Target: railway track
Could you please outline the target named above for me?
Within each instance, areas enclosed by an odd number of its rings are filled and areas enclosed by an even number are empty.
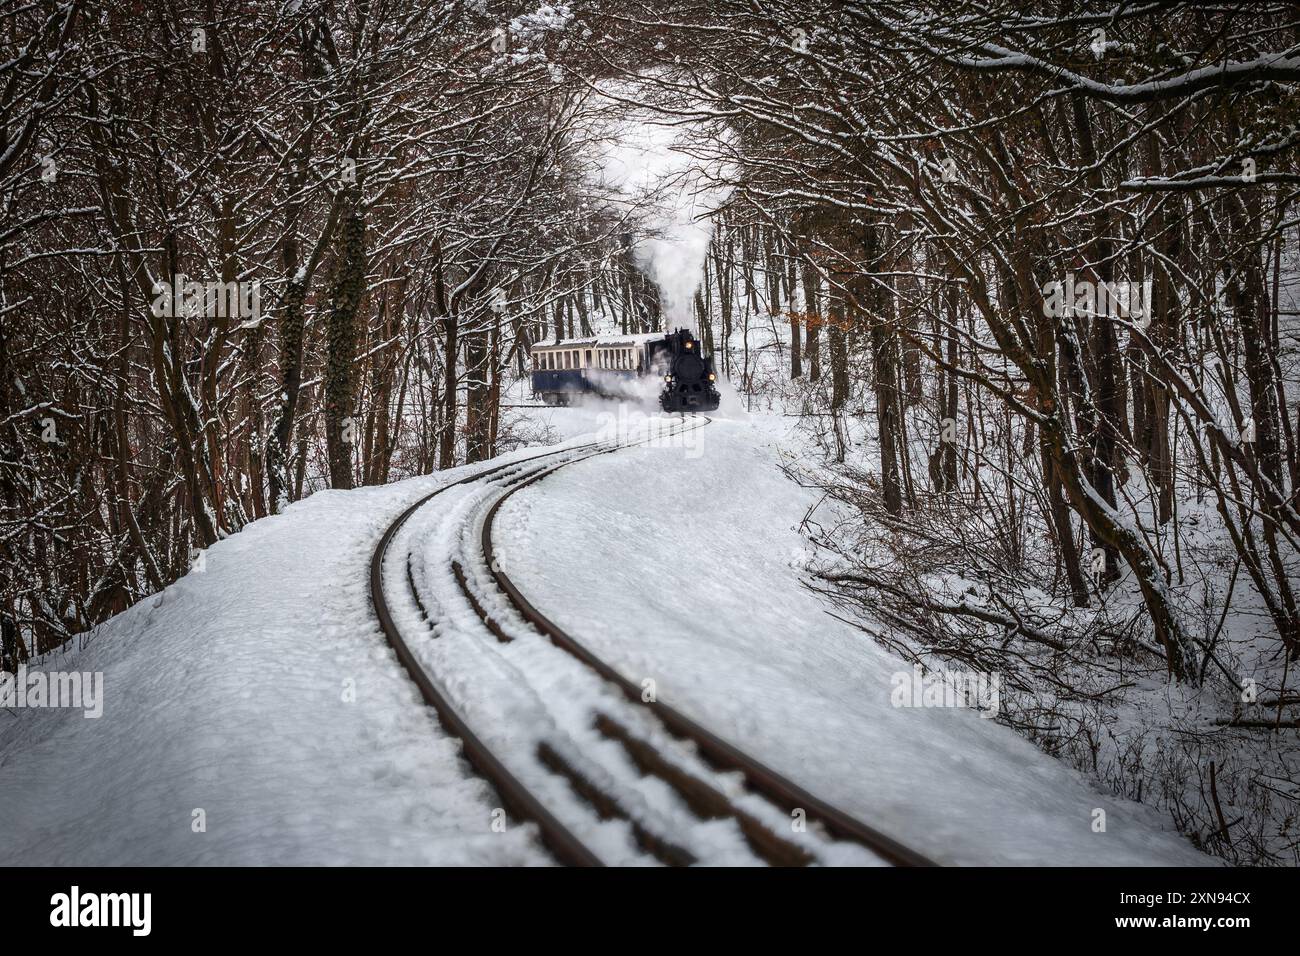
[[[386,638],[447,731],[461,739],[468,763],[495,788],[511,817],[534,824],[541,840],[559,863],[578,866],[604,865],[613,848],[619,862],[650,862],[673,866],[702,863],[934,865],[924,856],[813,795],[660,700],[644,700],[642,689],[539,611],[500,567],[493,531],[501,507],[514,495],[570,465],[708,425],[708,418],[679,420],[671,430],[628,442],[589,442],[497,466],[442,486],[412,504],[386,529],[371,559],[371,598]],[[472,696],[451,690],[436,678],[428,650],[449,636],[439,625],[444,618],[481,623],[481,637],[453,634],[469,668],[483,677]],[[466,714],[487,698],[509,698],[500,709],[532,714],[525,727],[500,728]],[[428,513],[448,551],[420,562],[419,530],[407,530],[414,517]],[[587,688],[578,707],[570,701],[575,684]],[[438,515],[430,515],[437,500],[455,499]],[[636,850],[630,861],[623,849],[630,839]],[[424,643],[407,638],[422,627]]]

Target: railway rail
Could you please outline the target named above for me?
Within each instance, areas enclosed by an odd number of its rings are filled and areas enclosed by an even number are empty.
[[[505,809],[516,819],[533,823],[543,844],[560,864],[579,866],[603,866],[605,861],[580,831],[591,827],[556,808],[525,776],[537,779],[538,769],[563,784],[597,821],[617,821],[627,827],[647,860],[670,866],[715,862],[712,845],[694,846],[679,837],[691,827],[671,827],[653,813],[642,813],[637,781],[575,756],[572,747],[542,737],[529,750],[533,768],[521,767],[521,750],[506,756],[496,752],[485,729],[472,727],[455,698],[422,661],[400,626],[394,602],[406,601],[431,628],[439,617],[419,591],[408,550],[405,573],[386,575],[386,566],[404,553],[392,544],[413,516],[453,489],[476,485],[477,500],[465,520],[464,551],[447,556],[456,593],[496,643],[509,644],[520,637],[540,635],[615,692],[590,704],[588,728],[596,740],[611,746],[642,780],[655,779],[698,821],[733,824],[755,862],[771,865],[807,865],[846,858],[832,849],[850,847],[859,855],[850,859],[901,866],[934,866],[925,856],[814,795],[661,700],[643,701],[642,688],[541,612],[501,568],[494,528],[502,506],[519,492],[578,462],[707,426],[709,418],[679,419],[673,430],[638,440],[579,444],[495,466],[441,486],[410,505],[386,528],[371,558],[370,593],[383,633],[429,706],[433,707],[446,731],[462,740],[466,760],[498,793]],[[802,813],[807,829],[786,835],[777,821],[787,822]],[[394,580],[402,582],[404,594],[392,595]]]

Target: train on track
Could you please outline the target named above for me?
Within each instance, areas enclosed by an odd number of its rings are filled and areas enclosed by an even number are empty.
[[[631,398],[641,393],[641,383],[648,379],[661,381],[660,406],[664,411],[675,412],[717,410],[720,402],[713,359],[704,355],[700,343],[689,330],[679,328],[677,332],[619,336],[600,336],[538,344],[532,350],[532,388],[534,395],[549,404],[569,404],[577,397],[588,394],[612,398]]]

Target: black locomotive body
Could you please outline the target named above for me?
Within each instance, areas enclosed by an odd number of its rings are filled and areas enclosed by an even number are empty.
[[[661,409],[669,412],[710,411],[719,408],[720,396],[715,384],[716,376],[712,357],[703,355],[700,342],[687,329],[680,329],[646,345],[650,368],[662,372],[664,383],[660,396]]]

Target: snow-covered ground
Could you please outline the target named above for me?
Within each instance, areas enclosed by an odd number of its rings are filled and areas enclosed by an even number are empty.
[[[366,568],[377,537],[402,507],[466,469],[378,488],[319,493],[209,549],[202,568],[101,627],[83,649],[43,662],[50,669],[104,672],[104,717],[54,709],[0,711],[0,864],[535,864],[549,861],[525,828],[493,829],[496,796],[467,767],[384,643],[370,608]],[[805,545],[795,528],[814,498],[778,472],[781,447],[792,447],[779,418],[724,416],[688,441],[672,439],[575,464],[513,497],[498,519],[502,564],[539,606],[638,681],[654,678],[658,695],[832,802],[944,863],[1209,863],[1144,807],[1101,796],[1076,774],[1006,729],[969,711],[892,707],[889,678],[904,667],[859,631],[836,620],[798,578]],[[635,429],[639,421],[600,406],[529,411],[527,426],[558,440]],[[477,641],[476,622],[463,614],[452,625]],[[1106,809],[1106,832],[1093,832],[1096,808]],[[472,700],[462,673],[444,675]]]
[[[80,710],[0,710],[0,864],[527,864],[547,861],[524,830],[494,832],[491,815],[498,802],[459,758],[459,743],[445,734],[384,641],[371,607],[367,580],[369,555],[386,524],[417,496],[466,471],[349,492],[322,491],[208,549],[203,567],[99,628],[84,650],[44,661],[49,670],[103,671],[105,703],[101,719],[84,719]]]
[[[893,676],[909,669],[859,630],[837,619],[799,580],[806,546],[796,527],[820,495],[795,486],[776,466],[795,439],[779,416],[721,418],[697,435],[695,447],[639,447],[568,468],[512,498],[497,520],[501,565],[547,614],[636,682],[654,679],[659,697],[844,809],[945,864],[1209,864],[1151,808],[1101,795],[1079,775],[1007,729],[966,709],[892,706]],[[1105,832],[1095,832],[1096,810],[1105,810]]]
[[[824,493],[809,523],[819,537],[814,571],[899,571],[926,583],[931,600],[970,603],[990,600],[989,581],[997,581],[998,599],[1054,629],[1083,654],[1083,662],[1058,669],[1049,680],[1035,679],[1033,664],[1042,648],[1012,640],[997,625],[949,624],[950,643],[942,649],[896,625],[872,599],[849,589],[840,592],[843,612],[873,630],[883,644],[909,652],[929,668],[958,669],[963,659],[1006,651],[1012,672],[1004,672],[999,719],[1095,782],[1103,791],[1143,801],[1201,845],[1237,864],[1295,864],[1295,737],[1224,725],[1237,718],[1271,720],[1278,716],[1276,705],[1248,704],[1241,686],[1250,686],[1260,702],[1290,696],[1287,660],[1278,651],[1275,626],[1249,576],[1233,572],[1237,554],[1210,493],[1181,470],[1173,522],[1159,531],[1159,549],[1172,570],[1170,592],[1189,632],[1216,651],[1201,686],[1169,682],[1160,651],[1138,655],[1091,636],[1149,620],[1140,590],[1130,572],[1079,610],[1052,584],[1052,561],[1039,567],[1036,555],[1055,553],[1039,515],[1028,509],[1029,525],[1017,533],[1028,559],[1003,569],[977,564],[981,541],[1006,534],[1006,493],[985,483],[986,513],[966,512],[959,525],[925,504],[907,518],[921,533],[896,535],[857,508],[880,490],[870,482],[881,472],[876,414],[870,389],[852,395],[841,424],[846,442],[844,468],[832,464],[836,444],[827,410],[830,383],[788,378],[790,339],[782,317],[761,313],[733,333],[726,368],[755,384],[745,404],[798,425],[781,443],[795,452],[792,471]],[[1120,493],[1145,529],[1158,529],[1153,486],[1135,468]],[[939,426],[922,417],[908,431],[913,471],[920,481]],[[929,532],[976,544],[973,553],[921,554],[916,548]],[[834,503],[861,493],[848,516],[836,513]],[[1231,840],[1221,839],[1222,821],[1231,821]],[[1300,571],[1291,554],[1292,577]]]

